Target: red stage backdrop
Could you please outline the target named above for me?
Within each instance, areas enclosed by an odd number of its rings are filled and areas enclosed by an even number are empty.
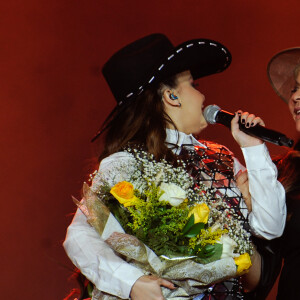
[[[144,35],[156,32],[163,32],[176,44],[198,37],[215,39],[225,44],[233,54],[232,64],[228,70],[218,75],[199,80],[199,88],[206,96],[206,105],[216,103],[223,109],[234,111],[239,108],[253,112],[263,117],[268,127],[281,131],[292,137],[296,137],[294,126],[284,103],[275,95],[268,82],[266,68],[268,61],[274,53],[284,48],[299,46],[299,0],[246,1],[236,0],[227,1],[181,0],[168,1],[160,0],[145,1],[125,0],[50,0],[13,0],[0,2],[0,90],[1,108],[0,112],[1,136],[1,225],[1,299],[41,299],[46,300],[63,299],[75,282],[67,281],[73,268],[64,253],[62,246],[66,229],[71,220],[75,208],[70,195],[80,198],[80,189],[89,172],[95,168],[96,149],[89,141],[114,105],[114,100],[101,74],[101,67],[113,52],[128,43]],[[235,151],[240,159],[242,155],[225,127],[214,125],[207,129],[203,137],[223,143]],[[284,150],[270,145],[270,152],[275,155]],[[275,288],[269,299],[275,299]]]

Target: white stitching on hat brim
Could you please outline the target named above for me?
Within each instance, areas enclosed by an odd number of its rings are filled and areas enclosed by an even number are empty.
[[[127,94],[125,98],[128,99],[135,95],[139,95],[144,91],[145,85],[151,84],[155,79],[156,77],[154,74],[144,85],[140,86],[138,90],[135,92],[131,92],[128,94]],[[172,60],[175,56],[184,50],[182,47],[178,49],[174,53],[167,58],[167,60],[168,62]],[[214,47],[218,47],[218,44],[206,41],[200,41],[199,40],[198,45],[205,45],[207,44]],[[222,47],[220,47],[221,51],[223,51],[225,54],[227,63],[224,64],[223,69],[225,69],[228,64],[229,59],[228,52]],[[158,72],[161,72],[166,66],[166,64],[161,64],[157,69]],[[191,43],[186,45],[186,48],[190,48],[196,45],[194,44],[196,43]],[[124,103],[124,101],[121,101],[117,104],[120,105]]]

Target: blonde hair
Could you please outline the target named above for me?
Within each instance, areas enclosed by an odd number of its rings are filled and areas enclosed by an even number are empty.
[[[294,76],[296,80],[300,72],[300,64],[296,65],[296,66],[294,70]]]

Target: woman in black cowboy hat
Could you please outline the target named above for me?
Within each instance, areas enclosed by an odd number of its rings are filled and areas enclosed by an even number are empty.
[[[300,243],[298,237],[300,233],[300,142],[298,141],[295,145],[293,150],[288,152],[283,157],[275,159],[278,169],[278,178],[282,183],[286,191],[287,217],[287,221],[283,236],[280,240],[281,249],[284,262],[279,282],[277,299],[300,299],[300,290],[298,286],[298,274],[300,266]],[[300,47],[283,50],[275,55],[270,61],[268,65],[268,76],[272,86],[281,99],[285,101],[288,105],[289,110],[295,123],[296,131],[300,134]]]
[[[240,131],[238,122],[240,117],[245,126],[264,125],[261,119],[246,112],[238,111],[232,121],[232,134],[242,149],[248,169],[248,174],[252,206],[247,208],[247,204],[236,186],[234,178],[237,173],[245,170],[228,149],[221,145],[195,139],[207,125],[202,110],[205,96],[195,88],[194,80],[226,70],[232,60],[228,50],[218,42],[205,39],[199,39],[188,41],[176,47],[162,34],[152,34],[130,44],[113,55],[103,67],[103,74],[117,102],[116,107],[107,119],[97,137],[104,132],[106,133],[99,171],[105,179],[112,186],[117,182],[125,180],[130,166],[130,154],[123,150],[128,147],[139,147],[152,154],[157,161],[164,159],[176,166],[178,159],[185,161],[187,171],[191,174],[196,186],[204,182],[214,188],[226,203],[230,204],[245,226],[253,234],[262,238],[271,239],[281,235],[285,224],[285,202],[283,188],[276,178],[276,169],[271,160],[265,145],[261,140],[249,136]],[[171,281],[144,272],[115,253],[104,240],[115,230],[105,227],[102,237],[87,223],[86,216],[78,209],[68,231],[64,246],[70,259],[95,286],[94,299],[163,299],[161,286],[171,290],[177,289]],[[208,284],[206,291],[197,296],[196,288],[181,299],[242,299],[244,290],[240,277],[213,284]],[[260,269],[260,256],[255,252],[249,273],[245,277],[249,288],[253,288],[259,279]],[[96,174],[90,189],[96,191],[100,183]],[[176,283],[184,290],[186,281]],[[125,167],[116,172],[116,165]]]

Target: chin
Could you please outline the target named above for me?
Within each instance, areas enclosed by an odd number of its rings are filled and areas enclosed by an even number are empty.
[[[202,123],[201,126],[201,130],[200,131],[204,130],[208,125],[208,124],[205,120],[205,123]]]
[[[196,136],[200,134],[208,125],[207,122],[206,124],[202,124],[201,128],[198,128],[195,132],[191,133]]]

